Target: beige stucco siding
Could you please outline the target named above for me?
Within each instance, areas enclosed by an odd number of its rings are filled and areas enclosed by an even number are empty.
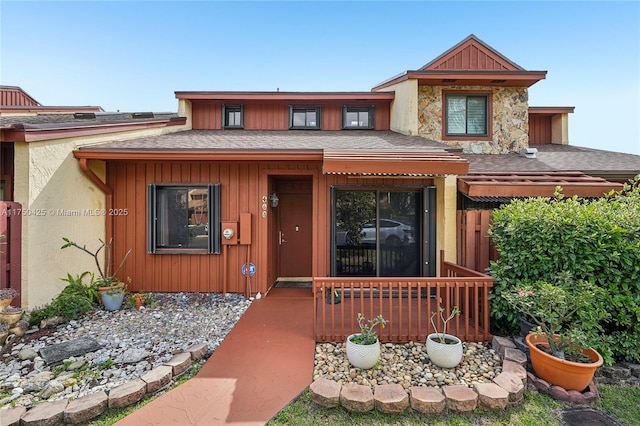
[[[395,91],[394,99],[391,105],[390,130],[403,134],[416,136],[418,133],[418,87],[417,80],[407,80],[380,90],[381,91]]]
[[[456,236],[457,182],[457,175],[446,175],[448,176],[434,178],[434,182],[436,187],[437,210],[436,214],[437,218],[436,238],[437,242],[437,252],[444,251],[446,261],[455,263],[457,259]]]
[[[461,86],[420,86],[418,93],[418,113],[419,127],[418,134],[423,137],[445,143],[449,145],[461,148],[467,153],[488,154],[503,154],[511,152],[518,152],[522,149],[528,147],[528,89],[519,87]],[[491,135],[490,140],[453,140],[443,138],[443,90],[466,92],[491,92]]]
[[[99,247],[99,239],[105,239],[105,195],[82,172],[72,152],[80,146],[116,140],[124,140],[166,133],[168,129],[145,129],[145,130],[76,138],[70,138],[24,143],[15,143],[15,175],[14,200],[23,206],[22,241],[21,292],[23,307],[28,309],[48,303],[63,289],[65,284],[60,279],[70,273],[74,275],[87,271],[96,272],[95,264],[92,257],[75,249],[61,250],[63,236],[67,237],[94,250]],[[90,162],[91,167],[102,180],[105,175],[104,162]],[[170,131],[184,129],[175,125]]]

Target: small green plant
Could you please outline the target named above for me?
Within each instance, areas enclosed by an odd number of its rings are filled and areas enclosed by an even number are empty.
[[[433,312],[431,316],[430,320],[435,332],[438,336],[440,343],[445,344],[449,341],[445,338],[447,327],[448,322],[453,319],[453,317],[460,314],[460,309],[456,306],[452,309],[451,314],[445,318],[445,310],[443,307],[439,306],[438,310]],[[441,333],[439,333],[435,322],[435,318],[438,313],[443,324],[443,328]],[[457,342],[450,342],[451,344],[455,344]]]
[[[116,276],[123,266],[128,257],[131,253],[133,249],[129,249],[125,254],[122,260],[116,269],[112,272],[111,266],[112,262],[112,249],[113,239],[110,239],[108,243],[106,243],[99,238],[101,245],[94,253],[87,249],[85,245],[81,246],[68,238],[63,237],[64,244],[60,249],[65,249],[69,247],[74,247],[88,254],[93,257],[100,277],[98,281],[99,286],[103,287],[107,287],[120,284],[120,280]],[[99,258],[101,250],[105,248],[106,256],[104,267],[101,264]]]
[[[370,320],[366,320],[362,313],[358,313],[357,319],[361,330],[360,334],[355,334],[351,339],[352,342],[357,344],[370,345],[375,344],[378,340],[377,334],[374,329],[378,324],[382,328],[386,327],[387,322],[381,314],[377,316]]]

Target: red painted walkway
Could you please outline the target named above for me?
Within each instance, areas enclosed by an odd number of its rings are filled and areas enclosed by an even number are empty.
[[[122,426],[165,425],[263,425],[300,394],[312,382],[315,346],[313,327],[313,301],[311,289],[273,288],[265,298],[254,301],[231,331],[194,378],[162,395],[116,424]]]

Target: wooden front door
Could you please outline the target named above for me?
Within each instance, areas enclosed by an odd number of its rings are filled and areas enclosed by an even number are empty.
[[[279,181],[277,193],[279,198],[278,211],[278,277],[312,277],[312,181]]]

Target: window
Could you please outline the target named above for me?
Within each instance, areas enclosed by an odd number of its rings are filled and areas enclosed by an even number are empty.
[[[374,129],[374,107],[357,107],[343,106],[343,129]]]
[[[320,129],[320,115],[321,110],[319,106],[311,107],[290,106],[290,121],[289,125],[290,129]]]
[[[453,136],[488,136],[488,95],[471,95],[449,94],[446,97],[446,135]]]
[[[223,128],[243,128],[243,105],[223,105],[222,112],[223,110]]]
[[[220,253],[221,246],[220,231],[220,184],[198,185],[157,185],[153,184],[148,186],[148,249],[149,253]]]
[[[332,276],[342,276],[401,277],[435,276],[435,187],[417,188],[395,188],[366,190],[353,188],[332,188],[332,233],[331,266]]]

